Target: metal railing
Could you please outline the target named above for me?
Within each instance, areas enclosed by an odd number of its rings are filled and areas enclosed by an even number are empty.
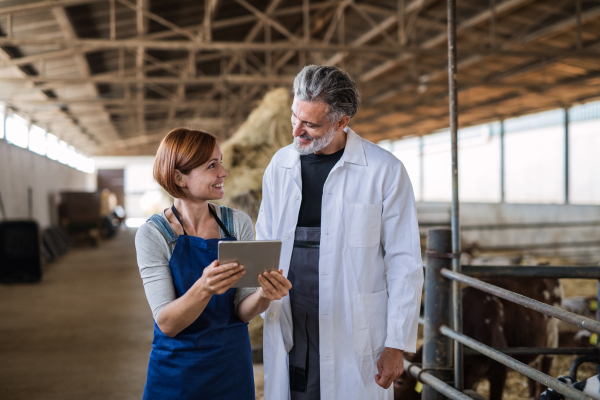
[[[449,270],[453,256],[451,244],[451,230],[447,229],[430,229],[427,241],[427,256],[425,280],[425,309],[424,318],[420,320],[424,326],[423,369],[450,388],[455,389],[448,383],[454,383],[454,377],[463,375],[455,371],[455,344],[467,346],[467,354],[474,352],[484,355],[570,398],[580,400],[592,398],[529,366],[514,359],[509,355],[560,354],[598,355],[598,348],[567,348],[563,349],[543,348],[492,348],[451,328],[452,304],[452,284],[461,283],[490,294],[596,333],[600,334],[600,322],[587,318],[507,290],[475,278],[474,276],[489,278],[493,277],[540,278],[571,278],[600,279],[600,267],[534,266],[462,266],[462,273]],[[423,379],[423,372],[419,378],[412,366],[407,372],[425,384],[422,394],[424,400],[440,399],[447,397],[454,399],[465,398],[451,391],[440,392],[440,382],[430,385]]]
[[[427,239],[427,259],[425,283],[425,301],[423,369],[406,361],[406,371],[425,385],[421,394],[424,400],[440,400],[446,397],[459,400],[466,400],[470,398],[461,392],[463,388],[463,345],[489,357],[575,400],[587,400],[592,398],[531,367],[511,358],[498,349],[494,349],[462,334],[462,292],[460,287],[462,283],[595,332],[600,332],[599,323],[500,288],[466,275],[469,268],[462,268],[460,261],[460,242],[458,164],[458,114],[456,36],[456,0],[447,0],[449,108],[452,166],[452,198],[450,220],[451,229],[430,229]],[[572,267],[575,272],[550,267],[539,270],[545,278],[555,272],[555,278],[572,277],[582,278],[577,273],[600,280],[600,267],[596,268],[598,276],[594,270]],[[470,267],[480,269],[470,271],[483,276],[505,271],[503,276],[523,276],[528,272],[534,277],[533,270],[498,267]],[[501,163],[504,163],[503,123],[501,123]],[[568,204],[568,174],[565,174],[565,199]],[[504,179],[502,174],[502,198],[504,202]],[[568,243],[569,247],[581,246],[583,243]],[[534,351],[539,349],[520,349],[520,351]],[[488,229],[487,225],[476,229]],[[454,387],[448,384],[451,380]]]

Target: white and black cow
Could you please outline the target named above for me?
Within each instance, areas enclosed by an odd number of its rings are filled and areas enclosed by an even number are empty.
[[[595,399],[600,400],[600,375],[596,375],[584,381],[578,382],[573,382],[571,378],[567,376],[560,376],[556,379],[576,389],[581,391],[585,394]],[[566,400],[565,396],[557,392],[550,388],[549,388],[539,396],[538,400]]]

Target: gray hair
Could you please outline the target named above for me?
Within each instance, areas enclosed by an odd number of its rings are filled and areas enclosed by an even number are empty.
[[[357,85],[346,72],[334,66],[326,66],[308,65],[296,76],[293,86],[293,93],[295,97],[302,101],[315,102],[325,102],[328,106],[328,118],[333,123],[345,116],[352,118],[357,112],[360,106],[360,96]]]

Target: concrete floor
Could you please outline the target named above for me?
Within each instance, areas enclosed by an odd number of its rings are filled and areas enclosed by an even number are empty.
[[[146,376],[148,358],[152,340],[152,316],[145,297],[135,258],[134,230],[121,231],[115,239],[102,242],[98,248],[75,248],[46,268],[42,282],[29,285],[0,285],[0,400],[61,400],[65,399],[110,400],[141,399]]]

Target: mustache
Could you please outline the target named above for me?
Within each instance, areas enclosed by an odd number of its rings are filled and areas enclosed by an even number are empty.
[[[311,136],[307,135],[303,135],[296,137],[303,140],[311,140],[312,142],[313,138]]]

